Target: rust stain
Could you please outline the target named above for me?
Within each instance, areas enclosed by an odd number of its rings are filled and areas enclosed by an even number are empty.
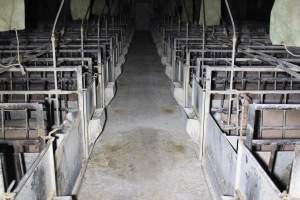
[[[158,130],[150,128],[143,128],[132,130],[113,137],[108,137],[94,155],[89,164],[94,168],[96,168],[102,173],[109,174],[114,177],[125,179],[136,179],[140,180],[151,179],[160,175],[161,172],[165,170],[164,168],[172,167],[186,158],[185,156],[189,149],[185,144],[170,135],[164,133],[160,133]],[[167,163],[163,166],[161,164],[161,160]]]
[[[175,143],[172,141],[173,142],[168,142],[167,145],[167,151],[171,153],[178,154],[178,153],[180,154],[185,153],[185,146],[181,144]]]
[[[114,109],[113,111],[116,113],[123,115],[127,115],[128,113],[128,111],[124,109]]]
[[[186,148],[182,145],[180,144],[175,144],[175,148],[177,152],[184,153],[185,149]]]
[[[162,108],[161,111],[166,114],[173,114],[175,112],[174,109],[168,108]]]
[[[120,145],[116,144],[117,145],[105,145],[105,147],[108,151],[113,152],[115,152],[121,149],[122,147]]]

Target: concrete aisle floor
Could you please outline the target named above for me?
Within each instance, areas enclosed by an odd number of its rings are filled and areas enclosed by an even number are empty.
[[[128,55],[123,74],[118,81],[118,90],[115,98],[108,109],[108,120],[104,131],[96,144],[87,168],[87,170],[77,199],[84,200],[187,200],[211,199],[207,185],[202,172],[200,163],[193,149],[193,145],[185,131],[185,116],[171,95],[171,85],[164,73],[164,68],[160,63],[160,59],[156,52],[154,44],[148,32],[139,32],[135,35]]]

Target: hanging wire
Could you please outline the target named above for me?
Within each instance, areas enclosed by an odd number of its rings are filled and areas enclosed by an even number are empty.
[[[1,69],[0,70],[0,74],[8,70],[13,67],[20,67],[20,68],[22,75],[25,75],[26,73],[24,66],[21,64],[20,49],[20,44],[18,35],[18,31],[16,29],[15,31],[17,43],[17,63],[6,65],[4,65],[0,63],[0,68],[3,68]],[[60,5],[59,10],[56,16],[52,29],[51,33],[52,47],[54,51],[55,49],[55,37],[54,35],[56,26],[59,16],[59,15],[64,4],[64,0],[62,0],[61,4]],[[56,61],[55,55],[55,51],[54,54],[53,52],[55,60]],[[54,66],[56,63],[57,62],[54,62]],[[54,46],[53,44],[54,42]]]
[[[97,21],[97,42],[98,50],[100,51],[100,33],[103,21],[101,15],[103,13],[104,13],[107,6],[106,1],[100,13],[98,13],[99,15]],[[98,64],[101,64],[101,52],[98,52],[100,54],[98,58]]]
[[[232,71],[235,66],[235,62],[236,50],[237,39],[236,30],[235,24],[231,11],[230,7],[228,3],[228,0],[225,0],[225,2],[228,12],[231,22],[233,30],[232,46],[232,59],[231,63]]]
[[[199,22],[202,22],[200,21],[201,19],[201,9],[202,11],[202,15],[203,19],[202,26],[203,30],[202,31],[202,54],[201,69],[202,69],[201,76],[203,75],[203,69],[205,53],[204,50],[205,50],[206,38],[206,22],[205,5],[205,0],[202,0],[202,4],[200,12]],[[198,69],[197,77],[200,77],[200,69]]]
[[[285,44],[284,43],[285,50],[291,55],[295,57],[300,57],[300,54],[296,54],[294,53],[290,50],[289,50],[287,45]]]
[[[52,31],[51,30],[52,37],[55,33],[55,31],[58,20],[60,16],[60,14],[64,4],[64,0],[62,0],[58,11],[56,15],[55,20],[53,24]]]
[[[55,36],[55,32],[57,23],[60,16],[61,11],[64,5],[64,0],[62,0],[57,13],[54,21],[51,33],[52,50],[53,58],[53,65],[55,69],[56,67],[56,47],[55,40],[56,40]]]
[[[56,43],[55,32],[57,23],[60,16],[61,11],[64,5],[65,0],[62,0],[55,18],[52,29],[51,36],[52,54],[53,59],[54,75],[54,80],[55,90],[58,90],[58,86],[57,71],[57,66],[56,49]],[[58,110],[59,106],[59,101],[57,93],[55,96],[56,108],[56,126],[58,127],[60,124],[60,115]]]
[[[26,74],[25,71],[25,70],[22,64],[21,65],[20,52],[20,44],[18,35],[18,31],[16,29],[15,31],[17,43],[17,58],[18,64],[21,70],[21,72],[24,76]]]
[[[17,50],[17,63],[6,65],[0,64],[0,68],[4,68],[1,70],[0,69],[0,73],[2,73],[13,67],[17,67],[17,65],[20,69],[23,76],[24,75],[26,74],[24,66],[21,64],[20,51],[20,44],[18,35],[18,31],[16,29],[15,31]]]
[[[56,67],[56,47],[55,40],[56,40],[55,36],[55,32],[57,23],[60,16],[61,11],[64,5],[64,0],[62,0],[57,13],[54,21],[51,33],[52,50],[53,58],[53,65],[55,69]],[[55,72],[56,74],[56,71]],[[57,83],[57,80],[56,81]]]
[[[81,65],[84,66],[84,41],[85,37],[87,37],[88,22],[90,13],[92,8],[92,6],[94,2],[95,1],[90,1],[90,3],[86,11],[84,16],[81,21],[80,33],[81,43]],[[84,28],[85,20],[86,22],[86,31],[84,34]]]
[[[233,90],[233,86],[234,72],[235,63],[236,49],[237,40],[235,24],[231,11],[230,7],[228,3],[228,0],[225,0],[226,7],[231,21],[233,31],[232,46],[232,54],[231,67],[230,84],[230,89],[231,93]],[[231,116],[232,106],[233,95],[231,94],[229,96],[228,115],[227,124],[229,125],[231,120]],[[238,99],[237,100],[238,102]]]

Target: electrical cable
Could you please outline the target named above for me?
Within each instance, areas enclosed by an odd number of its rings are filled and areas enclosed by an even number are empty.
[[[60,16],[61,11],[64,5],[65,0],[61,0],[61,2],[57,13],[54,21],[51,34],[51,38],[52,54],[54,73],[54,82],[55,90],[58,90],[58,86],[57,71],[57,66],[56,49],[56,45],[55,32],[57,23]],[[56,113],[56,125],[59,126],[60,124],[60,118],[58,110]],[[59,101],[57,93],[55,96],[55,102],[58,109],[59,106]]]
[[[17,43],[17,58],[18,64],[21,70],[22,75],[25,75],[25,70],[22,64],[21,65],[20,54],[20,45],[19,41],[18,32],[16,29],[15,31]]]
[[[51,34],[54,35],[56,27],[60,14],[63,7],[64,3],[65,0],[62,0],[55,18],[52,29]]]
[[[202,0],[202,6],[201,6],[203,18],[202,29],[203,29],[202,32],[202,55],[201,68],[202,70],[201,75],[202,77],[203,73],[203,67],[204,63],[205,51],[204,53],[205,48],[206,40],[205,42],[206,38],[206,22],[205,5],[205,0]],[[200,75],[200,68],[198,71],[197,77],[199,77]],[[201,14],[200,13],[200,15],[199,23],[201,19]],[[201,11],[199,12],[201,13]]]
[[[81,21],[80,31],[81,45],[81,61],[83,67],[84,64],[84,41],[85,37],[87,37],[88,24],[89,20],[88,20],[90,12],[92,11],[92,6],[94,2],[93,0],[91,1],[90,2],[88,8],[87,8],[84,16]],[[84,23],[86,21],[86,31],[84,34]]]
[[[61,11],[64,5],[65,0],[62,0],[60,4],[59,8],[54,21],[51,33],[51,39],[52,47],[53,61],[53,65],[55,69],[56,67],[56,52],[55,37],[55,32],[57,23],[60,16]],[[56,79],[55,83],[57,81]],[[56,71],[55,72],[56,74]]]
[[[233,69],[235,65],[235,61],[236,47],[237,42],[236,29],[235,24],[231,11],[230,7],[228,3],[228,0],[225,0],[225,2],[228,12],[231,22],[233,30],[232,47],[232,62],[231,66]]]
[[[0,74],[6,71],[10,68],[14,67],[19,66],[21,71],[22,75],[24,75],[26,74],[24,66],[21,64],[20,53],[20,47],[18,33],[16,29],[15,31],[17,43],[17,63],[6,65],[4,65],[0,63],[0,68],[2,68],[2,70],[0,70]],[[51,35],[51,39],[52,37],[53,42],[55,42],[55,37],[54,35],[57,22],[64,4],[64,0],[62,0],[57,14],[52,28]],[[52,46],[53,48],[53,45]]]
[[[236,47],[237,42],[236,31],[235,24],[231,11],[230,7],[228,3],[228,0],[225,0],[226,7],[231,21],[233,31],[232,46],[232,59],[231,64],[230,87],[230,91],[234,90],[233,89],[234,70],[235,65]],[[231,93],[229,97],[228,113],[228,117],[227,122],[229,126],[231,119],[231,116],[232,102],[233,98]]]
[[[296,54],[292,52],[289,50],[287,45],[285,44],[284,43],[285,50],[291,55],[295,57],[300,57],[300,54]]]
[[[19,41],[18,32],[19,31],[15,30],[17,50],[17,63],[6,65],[0,64],[0,68],[2,68],[2,70],[0,70],[0,73],[2,73],[13,67],[15,67],[19,66],[21,71],[22,75],[25,75],[26,74],[24,66],[21,64],[20,53],[20,46]]]

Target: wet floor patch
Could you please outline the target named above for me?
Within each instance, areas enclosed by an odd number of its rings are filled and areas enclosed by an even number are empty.
[[[79,199],[87,199],[89,198],[102,200],[164,200],[168,199],[179,200],[183,199],[194,200],[198,200],[200,196],[204,199],[210,199],[207,187],[204,187],[206,183],[202,174],[201,166],[195,153],[191,142],[183,133],[180,137],[178,134],[170,133],[164,130],[142,127],[144,128],[135,128],[129,131],[107,134],[103,136],[99,145],[94,149],[84,181]],[[100,191],[96,194],[92,192]]]
[[[123,115],[128,115],[128,110],[126,109],[113,109],[112,111],[118,114]]]
[[[138,179],[153,178],[159,176],[161,172],[180,164],[186,159],[185,152],[189,154],[193,152],[193,149],[186,145],[179,139],[163,131],[149,128],[143,128],[139,129],[135,129],[131,131],[115,135],[111,138],[105,138],[100,148],[97,149],[93,154],[90,164],[95,167],[99,167],[99,170],[113,176],[117,176],[130,179]]]
[[[162,106],[161,111],[162,113],[167,114],[171,114],[175,113],[175,110],[173,108],[163,107]]]
[[[108,123],[100,139],[96,144],[89,162],[77,200],[93,199],[98,200],[197,200],[201,199],[210,200],[209,190],[205,181],[199,160],[194,150],[194,144],[185,132],[185,116],[180,110],[171,92],[171,83],[164,74],[164,68],[160,63],[160,59],[156,52],[155,47],[148,33],[137,34],[128,55],[123,74],[118,81],[118,88],[117,95],[108,109]]]

